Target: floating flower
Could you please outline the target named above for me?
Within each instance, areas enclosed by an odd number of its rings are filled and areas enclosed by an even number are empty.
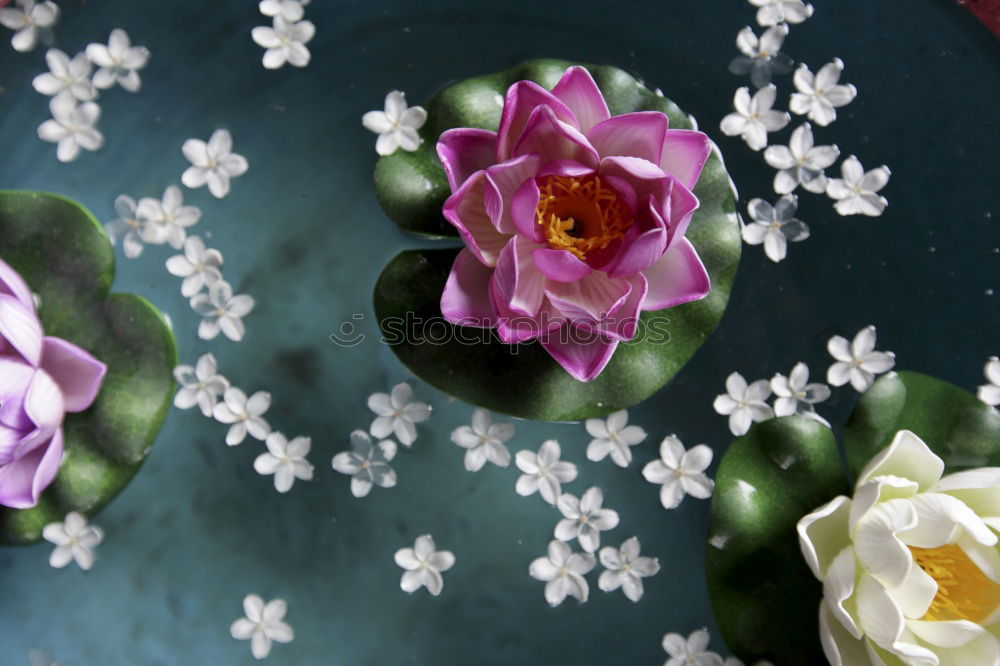
[[[251,35],[255,43],[266,49],[262,62],[266,69],[279,69],[287,63],[300,68],[309,65],[311,55],[306,45],[315,36],[315,25],[309,21],[301,21],[293,22],[288,20],[281,15],[275,15],[273,21],[273,27],[260,26],[253,28]]]
[[[35,90],[44,95],[53,96],[68,90],[78,101],[91,101],[97,98],[97,91],[90,78],[92,66],[85,53],[79,53],[71,60],[66,53],[58,49],[49,49],[46,53],[46,60],[50,71],[39,75],[33,79],[32,84]]]
[[[243,604],[245,617],[237,620],[231,625],[231,635],[236,640],[251,640],[251,651],[254,658],[259,660],[267,657],[271,650],[272,642],[289,643],[294,640],[294,633],[291,626],[282,621],[287,613],[287,603],[280,599],[271,600],[266,605],[259,595],[252,594],[245,597]]]
[[[852,498],[840,496],[798,521],[798,532],[803,555],[814,575],[823,582],[824,598],[820,605],[820,632],[824,652],[831,664],[987,664],[1000,663],[1000,551],[998,547],[1000,468],[980,468],[943,476],[944,464],[916,434],[905,430],[898,432],[888,448],[872,459],[860,474]]]
[[[529,573],[532,578],[546,583],[545,590],[546,601],[553,607],[561,604],[568,595],[582,603],[587,601],[589,594],[589,585],[584,576],[597,565],[594,556],[588,553],[573,553],[568,545],[562,541],[554,540],[549,543],[547,556],[535,559],[529,566]]]
[[[138,92],[141,86],[141,81],[138,71],[144,68],[150,56],[149,50],[141,46],[133,46],[127,33],[121,29],[114,29],[110,34],[108,44],[91,43],[85,48],[88,59],[99,68],[94,74],[93,83],[98,89],[108,89],[117,84],[129,92]]]
[[[174,398],[174,406],[180,409],[188,409],[197,404],[205,417],[212,417],[219,398],[229,387],[229,381],[217,372],[217,363],[215,357],[211,353],[207,353],[198,358],[195,366],[185,365],[177,366],[174,371],[174,377],[181,386]]]
[[[515,426],[511,423],[494,423],[490,412],[484,409],[476,409],[473,414],[471,426],[460,426],[452,432],[451,439],[455,444],[466,449],[464,462],[466,470],[474,472],[480,470],[487,461],[501,467],[507,467],[510,462],[510,454],[505,444],[515,433]]]
[[[44,141],[57,144],[57,160],[65,163],[74,161],[78,156],[81,148],[90,151],[96,151],[102,147],[105,137],[94,127],[100,116],[100,107],[92,102],[78,104],[72,92],[65,91],[54,96],[49,105],[53,118],[42,123],[37,130],[39,138]]]
[[[116,198],[114,206],[118,217],[104,225],[107,233],[112,244],[116,243],[119,238],[122,243],[123,252],[126,257],[131,259],[140,256],[144,248],[145,221],[139,219],[137,212],[137,203],[133,198],[127,195],[120,195]]]
[[[191,307],[203,318],[198,329],[198,336],[205,340],[214,339],[221,332],[232,341],[240,341],[245,333],[245,326],[241,320],[252,311],[255,305],[254,299],[248,295],[233,295],[232,288],[225,280],[218,280],[209,287],[208,293],[197,294],[190,299]]]
[[[183,247],[187,232],[187,228],[197,224],[201,217],[201,210],[195,206],[183,206],[183,193],[175,184],[166,188],[162,200],[147,197],[140,200],[135,214],[146,222],[144,237],[147,243],[158,244],[167,243],[176,250]]]
[[[775,395],[774,410],[775,416],[779,417],[800,414],[814,419],[829,427],[829,423],[815,412],[815,405],[825,401],[830,397],[831,393],[830,387],[822,383],[808,383],[809,371],[807,364],[799,362],[795,365],[787,378],[779,373],[775,374],[770,383],[771,389]]]
[[[762,87],[751,97],[747,86],[737,90],[734,97],[735,112],[724,117],[720,124],[721,131],[728,136],[740,136],[752,150],[760,150],[768,145],[767,133],[781,130],[788,124],[790,117],[788,113],[772,110],[776,95],[776,88],[772,85]]]
[[[996,406],[1000,405],[1000,358],[994,357],[990,357],[984,368],[984,373],[988,383],[978,387],[978,396],[980,400],[992,406]]]
[[[350,437],[353,450],[339,453],[332,460],[333,469],[342,474],[351,475],[351,492],[354,497],[361,498],[367,496],[374,484],[387,489],[397,484],[397,475],[389,463],[397,454],[397,445],[392,440],[383,440],[374,445],[366,432],[360,429],[352,432]]]
[[[849,104],[857,96],[857,89],[851,84],[839,84],[839,79],[844,67],[843,61],[837,57],[831,62],[823,66],[814,76],[806,65],[802,64],[795,72],[793,80],[798,92],[792,94],[790,100],[790,111],[800,115],[806,115],[820,126],[827,126],[836,119],[836,108]]]
[[[231,424],[226,437],[226,443],[230,446],[235,446],[243,442],[248,433],[256,439],[264,441],[271,432],[270,426],[263,417],[271,405],[271,397],[269,393],[264,391],[258,391],[248,398],[242,390],[234,387],[228,387],[224,392],[223,401],[214,406],[213,414],[215,419],[224,424]]]
[[[828,369],[827,382],[836,387],[843,386],[849,382],[859,392],[865,392],[873,383],[875,375],[887,372],[895,366],[894,353],[874,351],[876,340],[876,330],[873,325],[869,325],[858,332],[850,343],[840,335],[832,336],[828,342],[828,351],[835,361]]]
[[[640,557],[640,543],[636,537],[630,537],[617,549],[610,547],[602,548],[599,554],[600,561],[605,570],[601,574],[598,583],[599,588],[603,591],[608,592],[621,588],[628,599],[637,603],[644,593],[642,578],[652,576],[659,572],[660,566],[656,558]]]
[[[877,193],[888,183],[891,173],[888,167],[884,165],[866,172],[857,158],[851,155],[841,163],[842,179],[830,179],[826,189],[827,195],[836,200],[835,209],[841,216],[860,214],[868,216],[880,216],[888,205],[888,201]]]
[[[455,555],[449,551],[437,551],[435,543],[431,535],[427,534],[417,537],[413,548],[402,548],[395,553],[394,558],[397,565],[405,570],[401,578],[400,587],[405,591],[411,593],[423,586],[434,596],[438,596],[443,588],[443,580],[441,573],[450,569],[455,564]]]
[[[458,254],[441,298],[444,318],[457,325],[495,328],[502,341],[512,344],[538,339],[544,349],[576,379],[589,382],[601,373],[620,342],[634,339],[642,310],[660,310],[705,297],[710,291],[709,277],[693,245],[683,236],[699,201],[691,192],[712,149],[709,139],[699,131],[669,130],[667,117],[661,112],[640,112],[611,117],[603,96],[586,68],[570,67],[551,92],[530,81],[519,81],[508,89],[498,133],[477,129],[453,129],[442,133],[437,148],[452,190],[442,213],[462,235],[466,247]]]
[[[586,419],[585,426],[588,432],[594,438],[588,446],[586,453],[588,459],[592,461],[600,461],[609,455],[615,464],[623,468],[628,466],[632,460],[631,447],[637,445],[646,439],[647,434],[643,428],[634,425],[628,426],[628,410],[620,410],[609,415],[607,420],[597,419]]]
[[[393,433],[402,445],[410,447],[417,437],[416,424],[428,420],[432,408],[425,403],[413,401],[413,389],[408,383],[404,382],[393,387],[391,394],[377,393],[370,395],[367,402],[369,408],[377,415],[370,427],[371,434],[377,438],[385,438]]]
[[[183,143],[182,152],[192,165],[182,173],[181,181],[185,186],[192,189],[199,188],[207,184],[212,195],[221,199],[229,193],[231,178],[243,175],[248,169],[248,163],[245,157],[232,152],[232,137],[227,129],[218,129],[212,134],[207,143],[197,139],[188,139]]]
[[[796,24],[801,23],[811,16],[814,10],[813,5],[805,3],[801,0],[749,0],[751,4],[759,8],[756,17],[758,24],[762,26],[772,26],[782,23]]]
[[[673,509],[680,505],[686,495],[701,499],[710,498],[714,489],[714,482],[704,474],[713,459],[713,451],[707,446],[700,443],[687,452],[680,440],[674,435],[670,435],[662,441],[659,449],[660,459],[649,462],[642,470],[644,478],[651,483],[661,484],[660,499],[664,508]]]
[[[751,245],[763,244],[766,255],[774,262],[780,262],[787,256],[787,242],[796,242],[804,240],[809,237],[809,228],[805,223],[793,217],[797,208],[797,197],[793,194],[786,194],[773,205],[758,197],[750,201],[747,210],[754,222],[744,225],[742,232],[743,241]]]
[[[43,529],[43,538],[57,547],[52,551],[49,561],[51,566],[55,568],[62,568],[68,565],[70,561],[75,561],[80,568],[86,571],[92,568],[94,561],[93,549],[103,541],[104,534],[100,527],[88,525],[85,517],[80,513],[73,511],[66,515],[63,522],[55,522],[47,524]]]
[[[520,496],[528,496],[537,491],[546,502],[555,505],[561,494],[561,484],[573,481],[577,475],[577,466],[570,462],[560,461],[560,446],[556,440],[547,440],[542,444],[537,453],[525,450],[518,452],[515,457],[516,464],[523,473],[518,479],[515,489]]]
[[[687,639],[676,633],[667,633],[662,640],[662,646],[671,658],[666,661],[664,666],[723,666],[722,657],[715,653],[707,650],[710,640],[710,636],[707,630],[701,629],[691,633]]]
[[[739,372],[733,372],[727,377],[726,384],[727,394],[721,394],[716,397],[713,406],[717,413],[729,416],[729,428],[734,435],[741,436],[747,433],[752,423],[768,419],[774,416],[772,408],[765,402],[771,394],[770,383],[765,379],[758,380],[749,385]]]
[[[10,41],[15,51],[26,52],[33,50],[37,43],[40,31],[48,29],[55,24],[59,17],[60,11],[58,6],[53,1],[36,2],[36,0],[18,0],[17,7],[0,7],[0,24],[16,32]]]
[[[304,6],[308,5],[310,0],[262,0],[259,4],[259,9],[262,14],[266,16],[273,17],[279,16],[287,22],[295,22],[301,20],[304,15]]]
[[[281,433],[274,432],[267,436],[265,442],[268,452],[260,454],[254,461],[254,469],[261,475],[274,475],[274,485],[276,490],[281,493],[289,492],[293,485],[296,478],[307,481],[312,480],[314,469],[306,457],[311,449],[311,440],[307,437],[296,437],[290,441]]]
[[[166,268],[173,275],[184,278],[182,283],[181,290],[182,295],[189,298],[194,296],[206,286],[210,287],[222,279],[221,267],[223,262],[222,254],[217,249],[207,249],[202,239],[198,236],[188,236],[183,243],[184,253],[170,257],[166,262]]]
[[[619,524],[619,516],[616,511],[602,507],[604,499],[603,491],[597,487],[590,487],[580,499],[570,494],[562,494],[558,497],[556,505],[565,518],[556,525],[553,536],[562,541],[569,541],[576,537],[584,551],[594,553],[600,545],[600,532],[612,529]]]
[[[809,192],[820,193],[826,191],[827,179],[823,171],[834,163],[839,155],[839,148],[835,145],[814,146],[814,137],[809,123],[804,123],[793,131],[788,146],[770,146],[764,152],[765,161],[777,170],[774,181],[774,190],[779,194],[789,194],[800,185]]]
[[[759,38],[750,27],[746,27],[737,34],[736,44],[742,54],[731,61],[729,68],[732,73],[742,76],[749,73],[754,87],[762,88],[770,84],[773,76],[786,74],[792,70],[793,60],[780,51],[784,40],[788,33],[787,26],[779,23],[765,30]]]
[[[376,152],[383,156],[392,154],[400,147],[409,152],[416,151],[422,142],[418,132],[426,122],[427,116],[426,110],[419,106],[407,107],[405,93],[399,91],[392,91],[387,94],[384,104],[384,111],[373,110],[365,113],[362,119],[363,127],[379,135],[376,144]]]

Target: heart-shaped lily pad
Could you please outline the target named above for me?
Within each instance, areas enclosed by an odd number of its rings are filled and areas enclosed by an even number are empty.
[[[0,507],[0,543],[27,543],[38,540],[45,524],[62,519],[71,510],[92,514],[105,505],[128,483],[148,454],[169,409],[175,387],[172,370],[177,364],[176,340],[160,312],[143,298],[129,294],[108,294],[115,273],[111,244],[97,220],[81,205],[57,195],[4,190],[0,194],[0,257],[20,273],[40,299],[39,315],[46,334],[63,338],[89,351],[109,367],[96,402],[84,412],[65,415],[65,456],[58,475],[33,508],[20,510]]]
[[[670,380],[705,341],[723,316],[739,262],[741,242],[733,187],[717,149],[708,161],[694,190],[700,201],[686,236],[695,246],[711,278],[712,291],[706,298],[662,311],[642,313],[640,331],[635,340],[622,344],[600,376],[587,384],[575,380],[535,342],[511,347],[486,331],[454,326],[443,319],[440,308],[441,293],[458,249],[406,251],[398,255],[384,270],[375,288],[374,307],[386,342],[416,375],[445,392],[477,405],[524,418],[553,421],[602,416],[646,399]],[[427,103],[428,121],[421,131],[423,143],[416,152],[398,151],[379,160],[375,172],[375,191],[386,213],[404,230],[432,237],[457,237],[455,229],[441,216],[442,205],[451,192],[434,147],[441,132],[458,126],[497,130],[506,89],[516,81],[528,79],[552,89],[571,62],[539,59],[499,73],[467,79],[442,90]],[[649,89],[625,71],[609,66],[586,66],[602,91],[613,115],[653,109],[667,114],[672,128],[691,128],[691,121],[671,100]]]

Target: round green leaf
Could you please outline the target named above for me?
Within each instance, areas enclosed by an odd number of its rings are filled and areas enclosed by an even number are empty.
[[[127,484],[148,454],[169,409],[175,387],[172,372],[177,363],[176,341],[160,312],[138,295],[108,294],[114,275],[112,247],[99,222],[76,202],[51,194],[0,190],[0,256],[23,276],[40,300],[39,313],[46,335],[58,336],[83,347],[109,367],[97,401],[84,412],[65,415],[65,457],[55,482],[43,493],[37,506],[22,510],[0,507],[0,543],[26,543],[38,540],[45,524],[62,518],[73,509],[90,515],[105,505]]]
[[[728,649],[748,663],[765,658],[776,664],[825,664],[818,636],[818,611],[822,590],[801,555],[796,529],[798,519],[839,495],[848,493],[845,472],[832,431],[814,420],[799,415],[773,419],[755,425],[748,434],[733,441],[718,469],[712,503],[706,563],[710,598]]]

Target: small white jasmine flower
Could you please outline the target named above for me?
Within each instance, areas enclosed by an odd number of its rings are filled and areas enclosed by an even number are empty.
[[[792,94],[790,100],[790,111],[800,115],[806,115],[820,126],[827,126],[836,119],[836,108],[849,104],[857,96],[857,88],[851,84],[838,84],[839,79],[844,67],[843,61],[838,58],[823,66],[814,76],[805,64],[800,65],[792,77],[798,92]]]
[[[836,200],[835,209],[842,216],[860,214],[868,216],[880,216],[888,205],[888,201],[877,193],[888,183],[891,173],[888,167],[884,165],[866,172],[858,159],[852,155],[841,163],[842,179],[830,179],[827,185],[826,192],[828,196]]]
[[[85,517],[80,513],[73,511],[66,515],[63,522],[55,522],[47,524],[43,529],[42,534],[43,538],[56,546],[50,557],[50,565],[55,568],[62,568],[68,565],[70,561],[75,561],[80,568],[86,571],[92,568],[94,561],[93,549],[103,541],[104,533],[99,527],[88,525]]]
[[[660,495],[661,504],[667,509],[673,509],[680,505],[686,494],[701,500],[710,498],[714,489],[714,482],[704,474],[713,459],[713,452],[707,445],[700,444],[686,451],[681,441],[674,435],[670,435],[662,441],[659,449],[660,459],[649,462],[642,470],[644,478],[651,483],[662,484]]]
[[[764,152],[765,161],[774,168],[779,170],[774,179],[774,190],[779,194],[787,194],[793,191],[800,185],[809,192],[820,193],[826,191],[827,179],[823,171],[834,163],[839,155],[839,148],[835,145],[814,146],[814,137],[809,123],[804,123],[793,131],[788,146],[770,146]]]
[[[17,7],[12,6],[0,8],[0,24],[15,31],[10,43],[17,52],[28,52],[34,49],[38,41],[40,31],[51,28],[59,18],[60,11],[58,6],[53,1],[46,1],[38,3],[34,0],[18,0]]]
[[[599,554],[600,563],[606,568],[599,577],[598,586],[602,591],[609,592],[621,588],[627,598],[633,602],[638,602],[644,594],[643,578],[652,576],[659,572],[660,566],[656,558],[640,557],[640,544],[638,538],[633,536],[625,541],[618,549],[611,547],[602,548]]]
[[[772,26],[782,23],[796,24],[801,23],[811,16],[814,10],[813,5],[805,3],[801,0],[749,0],[752,5],[759,8],[756,17],[758,24],[762,26]]]
[[[70,59],[66,53],[58,49],[52,48],[47,51],[45,56],[50,71],[39,75],[33,79],[32,84],[35,90],[44,95],[53,96],[67,90],[79,101],[91,101],[97,98],[97,92],[90,78],[92,66],[85,53],[80,53]]]
[[[516,429],[512,423],[494,423],[490,411],[483,409],[476,409],[473,414],[471,426],[460,426],[451,433],[451,440],[459,446],[466,449],[464,464],[466,469],[472,472],[479,471],[487,461],[504,468],[509,465],[511,456],[504,443],[514,436]]]
[[[742,76],[749,73],[754,86],[761,89],[770,83],[773,75],[783,75],[791,71],[793,62],[788,56],[780,51],[783,42],[788,33],[788,27],[782,23],[766,29],[759,38],[750,27],[746,27],[737,34],[736,44],[742,54],[731,61],[729,68],[732,73]]]
[[[241,319],[253,310],[255,302],[251,296],[242,294],[234,296],[231,285],[223,280],[218,280],[209,287],[208,293],[197,294],[191,298],[190,303],[193,310],[203,317],[198,329],[198,336],[205,340],[215,339],[220,331],[232,341],[240,341],[245,333],[245,326]]]
[[[984,373],[988,383],[978,387],[978,395],[979,399],[989,405],[994,406],[1000,405],[1000,358],[994,356],[989,358],[988,362],[984,365]]]
[[[407,107],[405,95],[402,91],[391,91],[386,95],[384,111],[370,111],[364,114],[362,121],[365,128],[379,135],[376,144],[376,152],[383,156],[392,154],[400,147],[409,152],[416,151],[422,142],[418,131],[426,123],[427,115],[426,110],[419,106]]]
[[[231,635],[236,640],[251,640],[251,651],[254,658],[259,660],[267,657],[271,650],[272,642],[289,643],[293,641],[294,635],[292,627],[282,621],[287,612],[286,601],[279,599],[271,600],[266,605],[259,595],[252,594],[245,597],[243,604],[245,617],[236,620],[231,626]]]
[[[733,372],[727,377],[726,384],[727,394],[721,394],[716,397],[713,406],[717,413],[729,416],[729,428],[734,435],[741,436],[747,433],[752,423],[768,419],[774,416],[772,408],[764,402],[769,398],[771,393],[769,381],[765,379],[758,380],[749,385],[739,372]]]
[[[569,541],[576,538],[585,552],[594,553],[600,545],[600,532],[612,529],[619,524],[619,514],[614,510],[602,508],[604,498],[603,491],[597,487],[590,487],[580,499],[570,494],[561,494],[555,504],[565,518],[557,523],[554,532],[554,537],[562,541]]]
[[[180,409],[188,409],[197,404],[205,417],[212,417],[219,398],[229,387],[229,381],[217,372],[217,363],[215,357],[210,353],[206,353],[199,358],[194,367],[187,365],[176,366],[173,373],[175,378],[181,386],[174,398],[174,405]]]
[[[830,387],[822,383],[808,383],[809,371],[807,364],[799,362],[795,365],[787,377],[777,372],[771,380],[770,385],[776,397],[774,404],[774,412],[777,417],[799,414],[812,418],[829,427],[829,423],[815,412],[815,405],[825,401],[830,397],[831,393]]]
[[[248,433],[256,439],[264,441],[271,432],[270,426],[263,417],[270,407],[271,401],[271,395],[264,391],[258,391],[248,398],[242,390],[234,387],[228,387],[224,392],[223,401],[215,405],[213,413],[215,419],[224,424],[231,424],[226,437],[226,445],[233,446],[243,443]]]
[[[102,147],[104,140],[102,133],[96,129],[95,125],[100,117],[100,107],[94,102],[78,103],[72,92],[67,90],[54,96],[49,105],[53,118],[42,123],[37,129],[38,137],[44,141],[57,144],[57,160],[66,163],[76,160],[81,148],[90,151],[96,151]]]
[[[254,468],[257,473],[263,475],[274,474],[274,488],[281,493],[287,493],[292,487],[296,478],[307,481],[312,480],[314,469],[306,458],[311,448],[311,440],[307,437],[297,437],[289,441],[282,433],[274,432],[267,436],[265,442],[268,452],[260,454],[254,461]]]
[[[397,482],[397,475],[389,463],[395,456],[398,450],[396,443],[391,440],[383,440],[374,445],[366,432],[359,429],[352,432],[350,436],[352,450],[339,453],[332,458],[332,467],[339,473],[352,476],[350,487],[353,496],[359,498],[365,497],[374,485],[386,488],[394,487]]]
[[[119,238],[122,242],[123,254],[130,259],[140,256],[144,248],[145,221],[139,219],[137,212],[137,205],[134,199],[126,195],[120,195],[116,198],[114,206],[118,217],[104,225],[112,245],[116,243]]]
[[[189,298],[194,296],[206,286],[210,286],[222,279],[221,267],[223,263],[223,256],[218,250],[206,248],[203,240],[198,236],[188,236],[183,243],[184,250],[183,254],[173,256],[167,259],[166,268],[173,275],[184,278],[182,283],[181,290],[182,295]]]
[[[315,25],[309,21],[291,22],[279,15],[273,18],[273,27],[261,26],[253,28],[252,37],[255,43],[266,49],[262,62],[266,69],[278,69],[287,63],[299,68],[307,66],[312,56],[305,45],[315,36]]]
[[[750,201],[747,208],[749,215],[754,221],[742,227],[742,237],[747,244],[754,245],[763,244],[766,256],[774,262],[781,262],[787,256],[787,243],[805,240],[810,234],[808,226],[803,222],[793,217],[797,208],[797,197],[793,194],[787,194],[777,201],[774,206],[762,199],[756,198]]]
[[[720,124],[720,130],[728,136],[740,136],[752,150],[760,150],[768,144],[767,134],[782,129],[788,124],[790,117],[787,112],[776,111],[771,109],[776,97],[776,87],[771,84],[760,89],[751,98],[748,87],[739,88],[734,97],[735,112],[724,117]]]
[[[301,20],[304,15],[304,6],[308,5],[310,0],[262,0],[259,4],[259,10],[263,15],[271,17],[279,16],[289,22],[293,22]]]
[[[587,419],[585,423],[586,430],[594,439],[590,443],[586,451],[587,458],[592,461],[599,461],[610,455],[612,461],[620,467],[625,468],[631,463],[632,459],[631,447],[637,445],[646,439],[647,433],[643,428],[634,425],[628,426],[628,410],[620,410],[609,415],[607,420],[597,419]]]
[[[413,401],[413,389],[408,383],[404,382],[393,387],[391,394],[377,393],[370,395],[367,402],[369,409],[377,415],[370,427],[371,434],[380,440],[394,434],[402,445],[410,447],[417,438],[416,424],[428,420],[432,408],[425,403]]]
[[[876,328],[872,324],[858,331],[851,342],[838,335],[832,336],[828,342],[828,351],[835,361],[828,369],[827,382],[836,387],[843,386],[849,382],[859,392],[863,392],[869,388],[874,381],[875,375],[887,372],[895,366],[894,353],[874,351],[876,342]]]
[[[166,188],[162,200],[148,197],[140,200],[137,207],[136,215],[146,221],[145,238],[146,242],[153,244],[167,243],[175,249],[181,249],[187,234],[187,228],[197,224],[201,217],[201,210],[195,206],[183,206],[183,193],[175,184]]]
[[[687,639],[676,633],[667,633],[662,640],[662,647],[670,657],[663,666],[723,666],[722,657],[716,653],[707,650],[710,640],[710,636],[707,630],[701,629],[691,633]]]
[[[231,178],[243,175],[248,169],[248,161],[241,155],[232,152],[232,137],[227,129],[217,129],[211,136],[207,143],[198,139],[188,139],[183,143],[182,152],[192,165],[182,173],[181,181],[185,186],[192,189],[200,188],[206,184],[212,195],[220,199],[229,194]]]
[[[589,598],[589,586],[585,576],[597,565],[593,555],[588,553],[574,553],[567,544],[559,540],[554,540],[549,543],[547,556],[535,559],[529,566],[529,573],[532,578],[546,583],[545,590],[545,599],[553,607],[561,604],[568,595],[583,603]]]
[[[443,588],[443,580],[441,573],[450,569],[455,564],[455,555],[449,551],[437,551],[435,543],[431,535],[427,534],[417,537],[413,548],[402,548],[395,552],[394,559],[397,565],[405,570],[401,577],[400,586],[402,590],[411,593],[423,586],[434,596],[438,596]]]
[[[573,481],[577,475],[577,466],[570,462],[560,461],[561,450],[557,440],[547,440],[542,444],[537,453],[525,450],[519,451],[515,457],[516,466],[523,472],[516,483],[516,492],[522,496],[528,496],[538,491],[546,503],[555,505],[561,493],[561,484]]]
[[[141,81],[138,71],[144,68],[150,56],[149,50],[141,46],[133,46],[127,33],[121,29],[114,29],[110,34],[108,44],[93,43],[86,46],[86,54],[89,60],[100,68],[94,73],[93,82],[98,89],[108,89],[117,84],[129,92],[138,92],[141,87]]]

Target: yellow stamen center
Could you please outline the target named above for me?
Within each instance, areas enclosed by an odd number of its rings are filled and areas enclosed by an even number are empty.
[[[1000,609],[1000,585],[988,578],[958,545],[948,544],[937,548],[922,548],[910,547],[916,563],[938,583],[938,592],[922,621],[950,621],[965,620],[980,624]]]
[[[537,223],[543,226],[545,238],[551,248],[568,250],[581,259],[585,259],[588,252],[605,248],[613,241],[623,236],[625,231],[633,222],[633,215],[629,206],[617,191],[601,181],[596,175],[579,178],[563,176],[549,176],[539,180],[540,195],[537,210]]]

